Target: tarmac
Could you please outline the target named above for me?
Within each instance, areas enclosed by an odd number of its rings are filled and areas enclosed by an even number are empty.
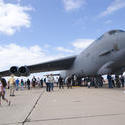
[[[91,89],[84,87],[73,87],[73,89],[69,89],[65,88],[64,90],[60,90],[56,87],[55,87],[53,92],[47,92],[46,93],[45,88],[37,88],[29,90],[19,91],[16,92],[14,97],[9,97],[8,89],[7,92],[7,98],[12,101],[11,102],[11,106],[9,106],[5,103],[4,102],[0,108],[0,125],[77,125],[125,125],[125,95],[124,88],[117,89],[99,88],[89,88]]]

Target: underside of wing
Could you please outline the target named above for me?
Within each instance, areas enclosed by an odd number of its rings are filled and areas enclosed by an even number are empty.
[[[10,76],[11,74],[9,70],[4,71],[0,72],[0,77]]]
[[[12,74],[14,74],[16,76],[27,76],[31,74],[29,73],[37,73],[42,72],[53,71],[62,70],[66,70],[71,68],[73,63],[76,58],[76,56],[71,56],[73,57],[64,58],[56,60],[46,62],[38,64],[26,66],[16,67],[18,66],[13,66],[9,69],[11,70],[8,70],[0,72],[0,75],[1,77],[8,76]]]
[[[34,65],[29,66],[27,67],[30,71],[32,73],[42,72],[49,71],[66,70],[71,68],[69,67],[73,66],[72,65],[76,57],[77,56],[71,56],[73,57],[65,58],[61,59],[47,62]]]

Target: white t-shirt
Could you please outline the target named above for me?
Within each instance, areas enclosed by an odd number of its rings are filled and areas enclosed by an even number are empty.
[[[50,76],[49,76],[47,77],[46,78],[46,83],[50,83]]]

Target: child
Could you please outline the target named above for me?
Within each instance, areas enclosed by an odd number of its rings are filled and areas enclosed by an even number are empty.
[[[10,101],[8,101],[5,97],[5,92],[6,82],[5,84],[4,80],[1,79],[0,82],[0,106],[1,104],[1,96],[3,100],[7,102],[10,107]]]

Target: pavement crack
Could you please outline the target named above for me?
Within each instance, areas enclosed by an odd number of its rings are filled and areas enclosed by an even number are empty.
[[[60,118],[62,117],[58,118],[46,119],[32,120],[28,122],[38,122],[51,121],[65,120],[79,119],[83,119],[90,118],[102,117],[107,116],[105,117],[116,116],[125,115],[125,113],[121,113],[117,114],[103,114],[97,115],[83,116],[76,116],[68,117],[64,117]]]
[[[21,122],[22,124],[23,125],[27,122],[31,122],[30,121],[29,117],[35,108],[38,103],[38,102],[43,94],[44,94],[45,91],[42,91],[39,96],[35,103],[28,114],[27,115],[23,122]]]

